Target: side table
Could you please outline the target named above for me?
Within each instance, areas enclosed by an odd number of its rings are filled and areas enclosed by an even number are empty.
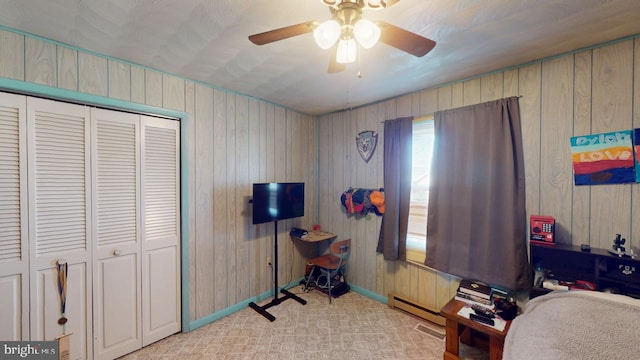
[[[445,351],[443,355],[443,360],[460,360],[459,353],[459,340],[464,331],[468,335],[472,330],[489,336],[489,351],[491,360],[501,360],[503,351],[505,337],[510,327],[511,321],[507,321],[503,331],[499,331],[494,328],[459,315],[458,313],[466,303],[452,299],[441,309],[440,313],[446,320],[446,340]],[[467,339],[467,342],[472,343],[473,340]]]

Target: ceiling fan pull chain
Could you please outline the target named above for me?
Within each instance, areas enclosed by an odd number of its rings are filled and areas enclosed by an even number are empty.
[[[361,79],[362,78],[361,67],[361,55],[362,51],[359,51],[358,54],[358,67],[357,78]]]

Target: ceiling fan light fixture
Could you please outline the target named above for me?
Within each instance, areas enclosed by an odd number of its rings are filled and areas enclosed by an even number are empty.
[[[376,24],[371,21],[367,19],[359,19],[354,26],[353,33],[356,39],[361,46],[366,49],[370,48],[376,44],[380,38],[381,32],[380,28]]]
[[[435,41],[380,20],[373,22],[369,20],[363,19],[363,11],[371,9],[385,9],[397,3],[401,0],[319,0],[324,4],[329,6],[332,16],[331,20],[323,22],[312,20],[256,34],[250,35],[248,40],[257,45],[263,45],[313,32],[315,41],[319,47],[325,50],[331,49],[330,61],[328,69],[328,73],[336,73],[342,71],[347,67],[343,64],[355,62],[359,56],[357,47],[372,48],[378,41],[416,57],[421,57],[425,55],[435,47]]]
[[[336,59],[336,62],[343,64],[355,62],[356,58],[357,46],[356,42],[354,38],[349,38],[347,39],[341,39],[338,44]]]
[[[328,49],[335,44],[335,43],[339,38],[341,34],[341,28],[339,23],[335,20],[331,19],[324,22],[319,25],[313,32],[314,38],[318,46],[324,50]]]

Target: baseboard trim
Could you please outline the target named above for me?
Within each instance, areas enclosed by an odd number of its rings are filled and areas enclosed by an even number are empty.
[[[366,289],[360,287],[355,285],[349,284],[351,290],[359,294],[380,302],[386,304],[388,304],[388,298]]]
[[[252,298],[246,299],[229,307],[195,320],[189,322],[188,328],[183,327],[182,332],[184,333],[189,332],[239,311],[247,307],[250,302],[259,302],[268,299],[273,296],[273,291],[269,290]],[[388,304],[388,298],[371,291],[355,285],[349,284],[351,290],[359,294],[382,303],[384,304]],[[304,278],[303,277],[291,281],[284,287],[280,287],[279,290],[284,289],[289,289],[298,286]]]
[[[246,299],[229,307],[190,322],[189,323],[188,329],[182,329],[183,333],[189,332],[213,322],[248,307],[250,302],[254,302],[256,303],[271,298],[273,295],[273,290],[269,290],[252,298]],[[285,289],[289,289],[299,285],[299,284],[303,279],[302,277],[298,279],[290,281],[286,286],[280,287],[278,291]]]

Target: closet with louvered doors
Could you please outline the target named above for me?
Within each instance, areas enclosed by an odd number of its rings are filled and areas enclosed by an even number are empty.
[[[0,338],[11,340],[52,340],[63,333],[71,334],[71,359],[113,359],[180,330],[179,225],[179,121],[101,109],[11,94],[0,93],[0,306],[7,310],[0,312]],[[68,320],[64,326],[59,325],[62,304],[58,286],[58,263],[67,263],[68,269],[64,317]]]

